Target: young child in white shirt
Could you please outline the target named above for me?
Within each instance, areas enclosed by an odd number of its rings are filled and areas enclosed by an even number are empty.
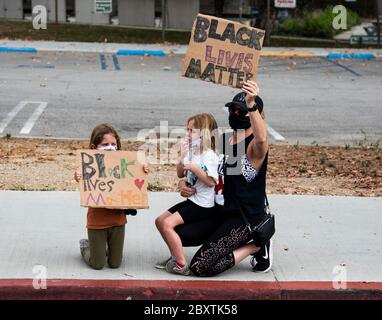
[[[185,201],[177,204],[160,215],[155,222],[157,227],[168,247],[171,254],[170,258],[155,265],[156,268],[166,269],[169,273],[173,273],[185,275],[190,275],[189,267],[185,258],[182,243],[180,238],[174,229],[178,225],[200,220],[206,219],[214,213],[215,195],[215,186],[218,181],[218,166],[219,158],[215,151],[217,148],[217,122],[211,114],[203,113],[190,117],[187,122],[187,138],[185,144],[182,146],[179,159],[177,166],[177,173],[179,178],[187,177],[188,184],[196,189],[196,192]]]

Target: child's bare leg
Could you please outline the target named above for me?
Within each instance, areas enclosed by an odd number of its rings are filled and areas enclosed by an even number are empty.
[[[170,250],[171,255],[173,255],[173,253],[172,253],[169,245],[166,238],[165,239],[163,228],[165,219],[172,215],[172,213],[168,211],[165,211],[159,216],[155,219],[155,224],[163,239],[169,248]]]
[[[169,247],[171,254],[176,258],[176,262],[181,265],[186,265],[186,259],[184,255],[183,246],[181,240],[179,236],[175,231],[175,227],[181,224],[184,224],[183,218],[181,216],[178,212],[176,212],[165,219],[163,223],[163,235]]]

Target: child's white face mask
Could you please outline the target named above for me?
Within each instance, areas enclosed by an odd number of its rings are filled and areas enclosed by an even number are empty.
[[[97,150],[106,151],[117,151],[117,146],[111,145],[106,145],[108,146],[103,146],[97,147]]]
[[[200,147],[202,145],[202,141],[201,139],[197,139],[197,140],[192,141],[190,146],[191,146],[192,149],[196,149]]]

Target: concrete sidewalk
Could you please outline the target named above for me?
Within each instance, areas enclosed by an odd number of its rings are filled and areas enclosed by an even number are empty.
[[[0,52],[37,52],[42,51],[65,52],[82,52],[105,53],[124,55],[142,55],[147,54],[160,56],[173,54],[178,55],[182,55],[186,54],[188,45],[173,45],[149,44],[135,44],[113,43],[96,43],[74,42],[46,41],[33,41],[11,40],[0,40]],[[261,54],[263,56],[297,56],[308,57],[315,56],[320,57],[370,59],[378,57],[382,57],[382,49],[357,49],[317,48],[263,47]]]
[[[79,206],[79,194],[75,192],[30,192],[0,191],[0,221],[1,225],[0,240],[0,254],[2,262],[0,266],[0,298],[110,298],[153,299],[235,299],[275,299],[303,297],[308,298],[382,298],[382,232],[382,198],[371,198],[269,195],[271,207],[276,216],[277,232],[274,238],[274,263],[272,271],[266,274],[252,273],[248,259],[225,273],[212,278],[183,277],[166,273],[153,267],[154,262],[166,258],[169,254],[154,225],[154,218],[167,208],[182,199],[177,193],[149,193],[150,210],[139,210],[137,217],[128,216],[123,264],[119,269],[106,268],[100,271],[92,270],[84,264],[79,253],[78,240],[86,237],[86,209]],[[48,290],[33,290],[32,281],[36,276],[36,265],[46,266],[48,285]],[[347,290],[333,288],[333,282],[342,284],[345,278],[347,283]],[[189,260],[197,248],[186,248],[186,254]]]

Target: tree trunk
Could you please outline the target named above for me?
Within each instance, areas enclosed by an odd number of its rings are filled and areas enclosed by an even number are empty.
[[[224,10],[224,8],[225,0],[217,0],[213,1],[215,2],[215,16],[220,17],[222,17]]]

